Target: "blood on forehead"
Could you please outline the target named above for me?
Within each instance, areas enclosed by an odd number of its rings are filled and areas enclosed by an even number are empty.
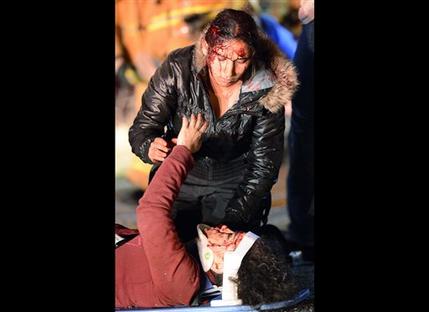
[[[208,57],[207,60],[209,64],[212,64],[214,60],[216,55],[225,56],[223,57],[230,58],[234,58],[235,54],[237,55],[237,58],[245,58],[249,57],[248,53],[248,49],[242,46],[238,47],[239,48],[234,48],[233,43],[237,41],[229,39],[224,39],[219,37],[219,40],[215,46],[209,49]]]
[[[213,48],[209,49],[209,52],[207,60],[209,64],[213,64],[216,55],[222,55],[225,50],[228,46],[227,42],[226,40],[219,37],[217,41],[217,43]]]

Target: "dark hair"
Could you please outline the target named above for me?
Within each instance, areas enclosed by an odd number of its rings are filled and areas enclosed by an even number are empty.
[[[243,259],[238,273],[238,277],[236,281],[238,285],[238,297],[247,305],[252,305],[292,299],[299,289],[291,272],[290,264],[285,246],[286,242],[279,229],[272,225],[267,225],[262,228],[261,233],[258,234],[261,238],[257,240]]]
[[[265,64],[269,67],[273,61],[277,50],[275,44],[271,42],[265,34],[259,30],[252,16],[243,11],[231,9],[226,9],[218,13],[208,28],[205,35],[205,39],[210,49],[214,48],[226,40],[236,39],[245,42],[251,49],[254,53],[253,58]]]

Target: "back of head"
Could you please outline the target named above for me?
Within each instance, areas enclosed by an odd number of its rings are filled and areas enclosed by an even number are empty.
[[[290,265],[285,248],[285,241],[283,236],[279,230],[273,225],[266,225],[260,230],[258,234],[261,238],[256,241],[243,259],[238,274],[237,282],[238,286],[238,297],[243,300],[243,304],[253,305],[263,303],[268,303],[278,301],[288,300],[295,296],[298,290],[295,280],[291,273]]]

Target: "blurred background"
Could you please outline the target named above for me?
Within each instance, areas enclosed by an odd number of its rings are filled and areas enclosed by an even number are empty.
[[[283,52],[286,58],[291,59],[296,48],[297,39],[301,31],[301,24],[298,18],[299,0],[257,0],[253,1],[245,0],[115,0],[115,105],[116,153],[115,157],[116,195],[115,207],[116,215],[115,222],[136,229],[135,210],[138,201],[147,186],[151,165],[144,163],[132,153],[128,140],[128,131],[141,104],[141,98],[150,78],[161,63],[172,50],[192,44],[197,40],[201,31],[215,16],[222,9],[231,8],[244,10],[253,15],[257,23],[273,40]],[[272,207],[269,217],[269,223],[275,224],[282,230],[286,230],[289,220],[286,208],[286,180],[288,169],[288,155],[285,144],[285,154],[278,181],[274,186],[272,192]],[[289,127],[290,109],[286,109],[285,143]]]

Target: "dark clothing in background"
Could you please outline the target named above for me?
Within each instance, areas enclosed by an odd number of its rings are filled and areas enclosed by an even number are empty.
[[[291,126],[288,139],[288,147],[290,163],[287,181],[288,211],[291,221],[288,230],[291,240],[304,245],[309,246],[313,246],[314,236],[313,222],[314,218],[313,204],[314,196],[314,21],[303,25],[303,30],[299,40],[297,49],[294,60],[300,82],[300,86],[294,96],[292,102],[292,107]]]

